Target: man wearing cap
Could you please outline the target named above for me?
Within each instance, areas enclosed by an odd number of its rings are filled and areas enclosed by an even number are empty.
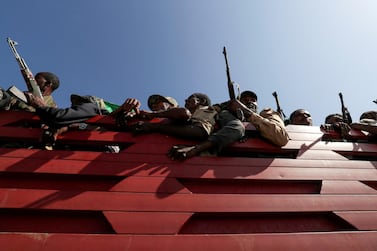
[[[169,109],[149,112],[145,111],[140,111],[140,116],[148,119],[159,118],[167,118],[171,120],[173,124],[164,124],[144,122],[140,122],[136,127],[134,131],[136,133],[142,133],[157,132],[179,137],[183,137],[193,139],[205,139],[213,132],[216,121],[217,112],[211,105],[211,101],[207,95],[200,93],[194,93],[185,100],[185,107],[173,107]]]
[[[367,111],[361,114],[359,122],[351,123],[351,128],[358,130],[360,130],[365,131],[369,133],[369,136],[377,136],[377,111],[376,111],[370,110],[372,111]],[[376,141],[377,139],[376,137],[373,137],[374,141]]]
[[[298,109],[296,110],[290,114],[289,120],[289,124],[296,125],[303,125],[312,126],[313,124],[312,118],[310,114],[307,110],[303,109]]]
[[[166,97],[156,94],[149,96],[148,101],[148,107],[149,107],[151,111],[157,111],[166,110],[171,108],[178,107],[178,103],[177,102],[174,98],[170,97]]]
[[[175,160],[180,160],[192,157],[199,154],[204,151],[212,150],[216,153],[218,153],[225,147],[239,140],[245,136],[245,129],[241,120],[251,122],[261,134],[265,138],[276,145],[281,146],[285,145],[289,139],[288,134],[285,129],[284,123],[278,113],[269,108],[263,110],[259,115],[257,112],[257,95],[251,91],[244,91],[241,95],[239,100],[231,100],[220,105],[222,109],[219,113],[219,121],[220,129],[209,136],[207,140],[195,146],[173,146],[169,152],[170,157]],[[235,117],[235,114],[242,114],[242,118]]]
[[[148,106],[151,110],[152,111],[161,111],[176,107],[178,107],[178,105],[177,101],[173,98],[169,97],[165,97],[158,94],[154,94],[149,96],[148,101]],[[132,98],[127,98],[124,103],[111,113],[112,116],[119,116],[120,114],[124,114],[126,118],[127,117],[139,116],[141,112],[142,113],[144,113],[140,110],[141,104],[141,103],[138,99]],[[146,114],[142,116],[146,117]]]

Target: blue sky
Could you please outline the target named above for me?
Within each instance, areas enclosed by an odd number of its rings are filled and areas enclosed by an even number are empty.
[[[106,0],[66,0],[62,1],[32,0],[4,1],[0,10],[0,34],[1,86],[5,88],[13,84],[22,89],[26,89],[17,64],[6,42],[6,38],[10,37],[19,43],[17,48],[33,72],[50,71],[60,76],[61,86],[54,95],[59,107],[70,106],[69,94],[96,95],[115,103],[121,103],[128,97],[136,97],[143,103],[142,108],[147,110],[146,101],[148,96],[157,93],[175,98],[182,106],[186,97],[195,92],[203,92],[210,96],[214,104],[228,99],[225,65],[222,49],[226,45],[232,78],[244,90],[254,90],[258,95],[259,107],[276,107],[272,92],[277,91],[281,105],[286,115],[299,108],[307,109],[312,115],[315,125],[320,125],[328,114],[341,111],[338,93],[341,92],[354,120],[358,120],[362,112],[377,109],[373,102],[377,97],[377,1],[323,0],[310,1],[298,0],[247,0],[243,1],[203,0],[180,1],[174,0]]]

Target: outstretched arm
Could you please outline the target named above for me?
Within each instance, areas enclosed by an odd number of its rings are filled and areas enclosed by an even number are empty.
[[[140,111],[140,117],[148,119],[159,118],[166,118],[174,120],[186,122],[187,121],[191,118],[191,113],[188,109],[184,108],[172,108],[165,111],[150,112],[146,111]]]
[[[116,116],[121,113],[129,113],[133,111],[134,112],[137,114],[139,114],[139,109],[141,105],[140,101],[134,98],[127,98],[123,104],[109,115]]]
[[[229,105],[229,109],[233,112],[240,108],[243,112],[246,120],[252,123],[260,133],[261,135],[272,143],[278,146],[283,146],[287,144],[289,140],[289,136],[285,128],[284,122],[282,120],[279,114],[271,109],[264,109],[260,115],[252,111],[239,101],[237,100],[231,100]]]

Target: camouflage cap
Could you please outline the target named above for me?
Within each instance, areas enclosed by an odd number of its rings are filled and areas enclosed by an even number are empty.
[[[168,103],[174,107],[178,107],[178,103],[177,102],[174,98],[170,97],[166,97],[156,94],[152,94],[154,95],[150,95],[148,99],[148,106],[152,111],[152,106],[161,100]]]

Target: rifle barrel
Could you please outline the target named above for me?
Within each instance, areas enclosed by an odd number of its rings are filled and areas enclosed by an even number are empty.
[[[349,122],[346,109],[345,104],[344,106],[343,96],[341,92],[339,92],[340,102],[341,100],[341,106],[342,112],[343,122],[348,124]]]
[[[223,53],[225,58],[226,67],[227,81],[229,95],[231,100],[232,100],[236,99],[234,89],[233,83],[230,76],[230,71],[228,63],[226,48],[224,45],[223,49]]]
[[[277,108],[277,112],[281,114],[281,116],[285,119],[286,117],[282,109],[281,109],[277,93],[275,90],[272,94],[274,97],[276,102]]]

